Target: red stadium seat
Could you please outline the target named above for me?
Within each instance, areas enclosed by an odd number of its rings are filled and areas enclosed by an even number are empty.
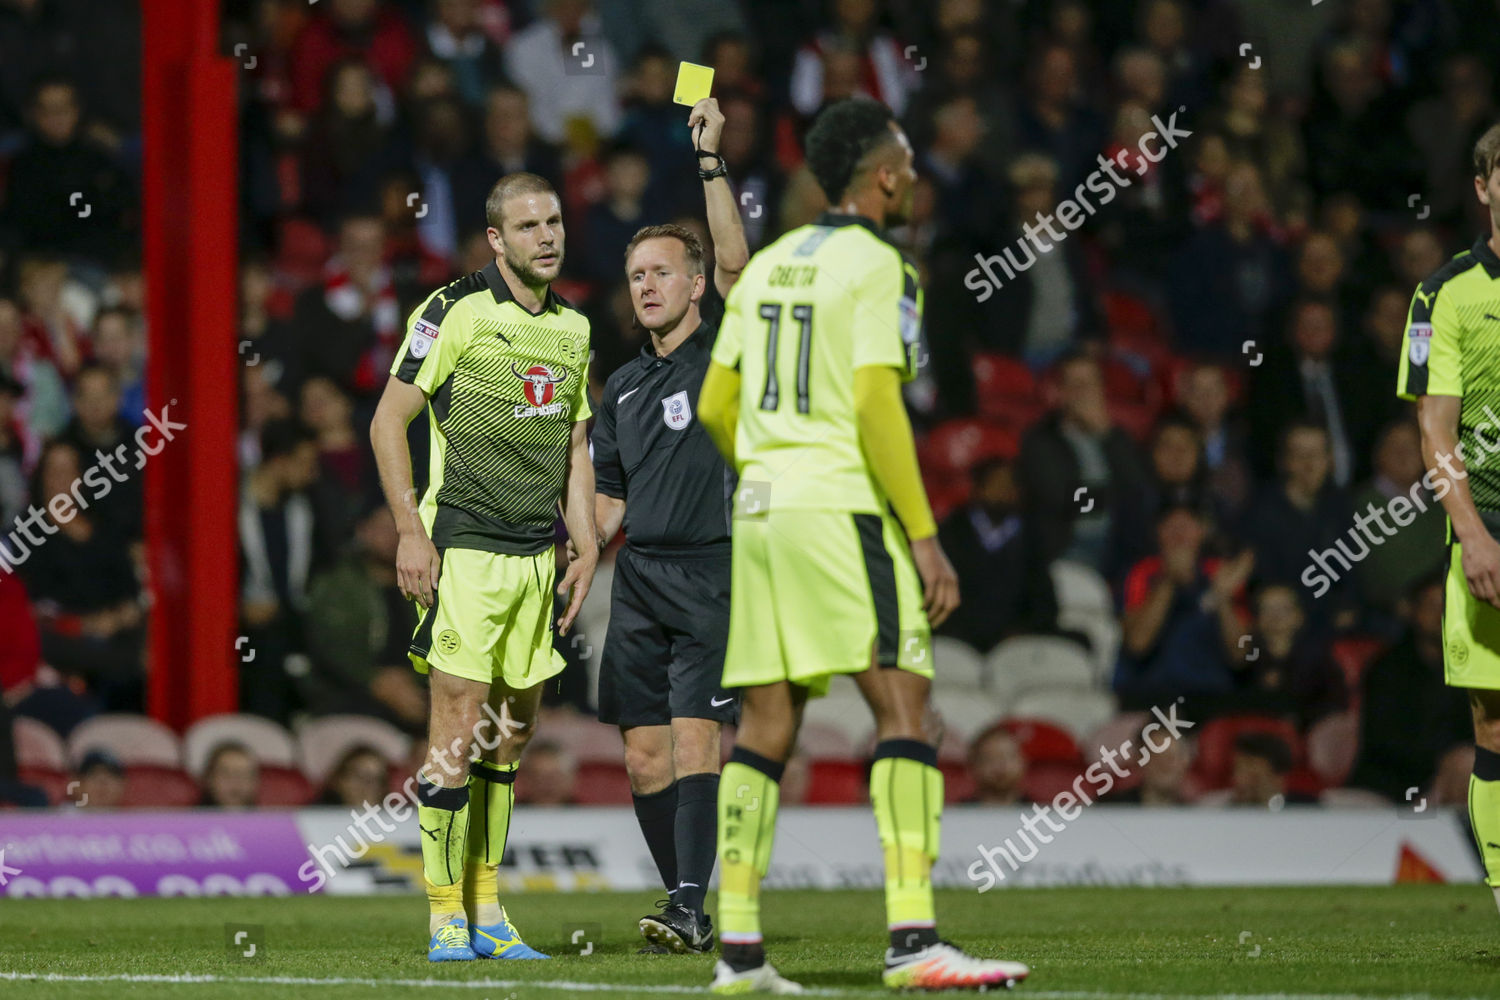
[[[1136,370],[1133,366],[1117,358],[1112,357],[1106,359],[1101,366],[1105,393],[1108,401],[1150,405],[1154,404],[1155,388],[1148,375]]]
[[[1314,799],[1318,798],[1327,786],[1323,778],[1314,770],[1305,766],[1294,768],[1287,776],[1286,783],[1287,793],[1309,797]]]
[[[978,411],[982,417],[1010,427],[1024,428],[1042,412],[1042,405],[1035,377],[1029,367],[1017,359],[997,354],[977,354],[972,361]]]
[[[1022,785],[1025,796],[1035,803],[1049,803],[1061,792],[1072,788],[1083,769],[1073,764],[1055,763],[1041,763],[1028,766]],[[1086,781],[1083,787],[1086,793],[1091,787]]]
[[[1294,763],[1302,760],[1301,741],[1295,727],[1284,719],[1254,715],[1224,716],[1204,723],[1198,733],[1198,753],[1193,770],[1207,788],[1222,788],[1229,784],[1233,759],[1233,743],[1241,733],[1251,731],[1267,732],[1283,738],[1291,749]]]
[[[317,224],[309,220],[289,217],[281,223],[278,243],[279,251],[275,264],[276,270],[297,285],[312,283],[320,278],[324,264],[331,252],[328,238]]]
[[[1047,720],[1020,717],[1004,719],[1000,724],[1017,739],[1029,763],[1035,765],[1044,763],[1061,764],[1081,768],[1083,761],[1080,751],[1073,737],[1063,728]]]
[[[995,457],[1014,458],[1019,451],[1019,435],[1017,431],[1000,427],[977,419],[960,419],[942,423],[929,434],[922,450],[925,468],[937,473],[965,473],[979,460]]]
[[[1331,654],[1343,672],[1351,705],[1358,706],[1362,692],[1362,675],[1372,661],[1384,649],[1384,642],[1373,637],[1349,636],[1334,641],[1331,646]]]
[[[944,776],[944,802],[950,804],[963,802],[971,797],[974,791],[974,783],[965,762],[958,760],[939,760],[939,768]]]
[[[865,803],[868,799],[864,763],[851,760],[814,760],[809,763],[809,780],[805,803],[809,805],[849,805]]]
[[[629,805],[632,801],[629,777],[623,764],[598,761],[589,761],[578,764],[575,787],[574,800],[577,804],[595,805]]]
[[[1135,297],[1116,292],[1105,294],[1104,302],[1110,342],[1113,347],[1139,356],[1153,363],[1168,354],[1168,345],[1160,322],[1148,304]]]
[[[1306,740],[1307,765],[1321,778],[1325,788],[1343,786],[1353,768],[1358,753],[1359,715],[1355,710],[1330,714],[1320,720],[1309,729]]]
[[[21,766],[17,773],[18,779],[23,783],[40,788],[46,795],[48,803],[55,806],[68,802],[67,788],[71,780],[69,774],[63,771],[46,768]]]
[[[265,765],[260,769],[260,783],[257,804],[264,807],[293,807],[306,805],[314,799],[316,791],[314,787],[300,771],[294,768]]]
[[[190,776],[182,769],[148,765],[132,765],[126,767],[125,780],[125,789],[121,805],[128,808],[178,808],[196,805],[201,799],[200,789]]]
[[[1119,426],[1139,443],[1145,443],[1148,439],[1156,421],[1156,409],[1148,404],[1109,400],[1107,404],[1107,409],[1112,422]]]

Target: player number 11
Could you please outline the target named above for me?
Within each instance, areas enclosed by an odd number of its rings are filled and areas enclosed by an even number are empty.
[[[769,411],[777,410],[780,401],[779,383],[776,370],[780,328],[783,305],[779,303],[760,303],[759,314],[768,324],[766,381],[760,408]],[[803,414],[809,413],[809,378],[813,307],[807,303],[792,306],[791,315],[800,325],[797,366],[797,411]]]

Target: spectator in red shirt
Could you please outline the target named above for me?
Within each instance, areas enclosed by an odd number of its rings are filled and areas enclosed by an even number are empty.
[[[1158,554],[1143,559],[1132,568],[1125,580],[1122,647],[1114,685],[1123,698],[1140,699],[1143,703],[1162,702],[1187,694],[1228,694],[1235,685],[1229,659],[1245,631],[1237,604],[1255,560],[1248,552],[1226,561],[1202,556],[1208,525],[1195,507],[1171,504],[1162,511],[1157,522]]]
[[[359,57],[370,67],[390,92],[400,89],[417,54],[416,43],[403,19],[383,0],[328,0],[326,14],[309,21],[294,45],[291,57],[292,106],[307,114],[319,106],[327,73],[340,60]]]

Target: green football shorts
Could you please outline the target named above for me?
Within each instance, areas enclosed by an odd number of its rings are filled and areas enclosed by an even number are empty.
[[[1470,591],[1463,571],[1461,545],[1455,541],[1450,545],[1443,618],[1444,660],[1445,681],[1449,686],[1470,689],[1500,689],[1500,609],[1474,596]]]
[[[859,673],[876,664],[932,677],[930,630],[922,605],[923,592],[905,535],[893,517],[830,511],[773,509],[758,517],[737,516],[732,531],[731,615],[723,687],[730,689],[788,681],[807,688],[813,697],[826,692],[832,675]]]
[[[552,618],[555,558],[552,547],[534,556],[505,555],[464,548],[443,549],[435,605],[422,612],[409,648],[409,658],[418,673],[435,668],[447,674],[488,684],[497,679],[514,689],[529,688],[561,672],[566,663],[553,646]]]

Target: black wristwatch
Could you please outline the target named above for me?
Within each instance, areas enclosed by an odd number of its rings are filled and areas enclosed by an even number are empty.
[[[719,153],[701,150],[696,153],[700,163],[698,170],[698,174],[701,180],[707,181],[715,178],[727,176],[727,167]],[[716,163],[712,169],[704,169],[701,162],[704,158],[712,158]]]

